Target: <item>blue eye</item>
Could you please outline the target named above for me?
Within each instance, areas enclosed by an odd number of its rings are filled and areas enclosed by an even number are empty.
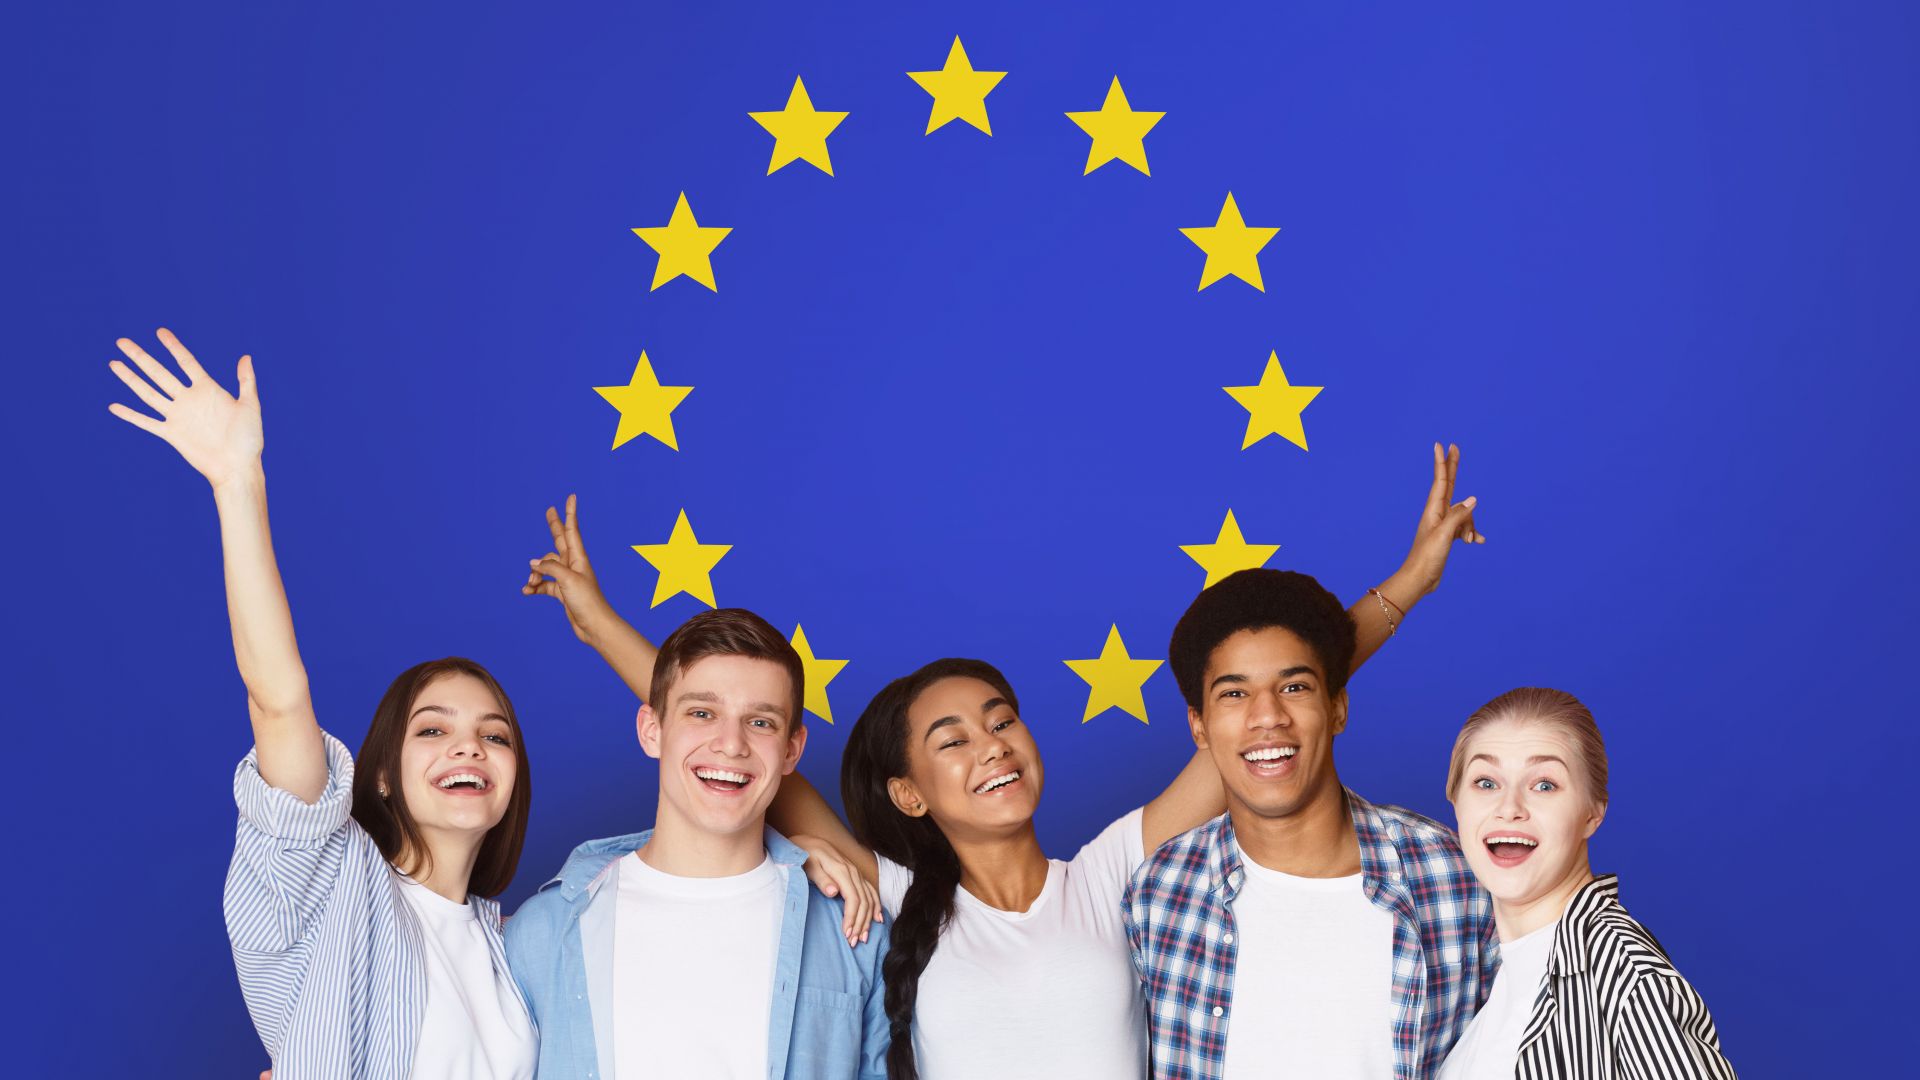
[[[1482,777],[1472,782],[1474,787],[1481,790],[1493,790],[1495,786],[1491,779]]]
[[[1535,791],[1549,792],[1559,790],[1558,785],[1551,781],[1545,779],[1535,782],[1534,789]]]

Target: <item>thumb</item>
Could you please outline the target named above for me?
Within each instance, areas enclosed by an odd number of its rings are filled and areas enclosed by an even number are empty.
[[[237,377],[240,400],[253,404],[258,404],[257,384],[251,355],[242,355],[237,366]]]
[[[1449,508],[1442,522],[1442,533],[1450,538],[1457,538],[1472,527],[1472,516],[1478,500],[1474,497],[1469,498]]]
[[[579,573],[568,566],[554,553],[550,553],[542,559],[529,560],[530,569],[539,574],[551,577],[564,586],[576,582],[580,577]]]

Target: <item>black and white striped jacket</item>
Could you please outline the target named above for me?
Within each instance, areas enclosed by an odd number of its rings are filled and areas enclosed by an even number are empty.
[[[1571,900],[1556,929],[1545,979],[1521,1044],[1515,1080],[1735,1080],[1735,1071],[1722,1053],[1715,1027],[1703,1000],[1677,972],[1662,947],[1618,902],[1618,876],[1605,874],[1581,889]]]

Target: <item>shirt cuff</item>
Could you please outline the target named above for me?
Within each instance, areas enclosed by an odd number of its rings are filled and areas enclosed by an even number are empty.
[[[328,771],[327,782],[317,801],[309,805],[290,792],[271,786],[258,771],[257,748],[251,749],[235,769],[234,794],[242,823],[265,835],[293,844],[318,845],[345,825],[350,816],[354,769],[353,758],[343,743],[322,730]]]

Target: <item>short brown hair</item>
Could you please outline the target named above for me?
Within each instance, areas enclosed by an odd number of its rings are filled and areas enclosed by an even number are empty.
[[[791,719],[787,730],[790,736],[804,725],[804,670],[801,659],[791,643],[758,615],[741,607],[704,611],[688,619],[661,644],[654,667],[648,702],[658,711],[672,683],[693,663],[705,657],[730,655],[770,661],[780,665],[788,674],[792,688]]]
[[[1595,804],[1606,804],[1608,800],[1608,761],[1604,742],[1590,710],[1572,694],[1557,689],[1525,687],[1503,693],[1482,706],[1469,717],[1457,737],[1451,755],[1446,791],[1448,800],[1454,799],[1465,769],[1467,746],[1473,736],[1490,724],[1509,720],[1522,723],[1535,723],[1560,729],[1571,737],[1581,756],[1586,786]]]
[[[431,859],[420,830],[405,802],[403,789],[394,775],[407,733],[413,702],[428,685],[448,675],[465,674],[478,680],[494,695],[510,729],[517,766],[514,787],[502,819],[485,835],[469,879],[468,892],[485,897],[497,896],[512,881],[524,842],[531,805],[530,767],[522,733],[510,701],[500,683],[482,666],[465,658],[451,657],[417,664],[398,675],[382,697],[357,757],[352,799],[353,815],[390,862],[405,853],[424,861]],[[400,868],[416,877],[422,866]]]

